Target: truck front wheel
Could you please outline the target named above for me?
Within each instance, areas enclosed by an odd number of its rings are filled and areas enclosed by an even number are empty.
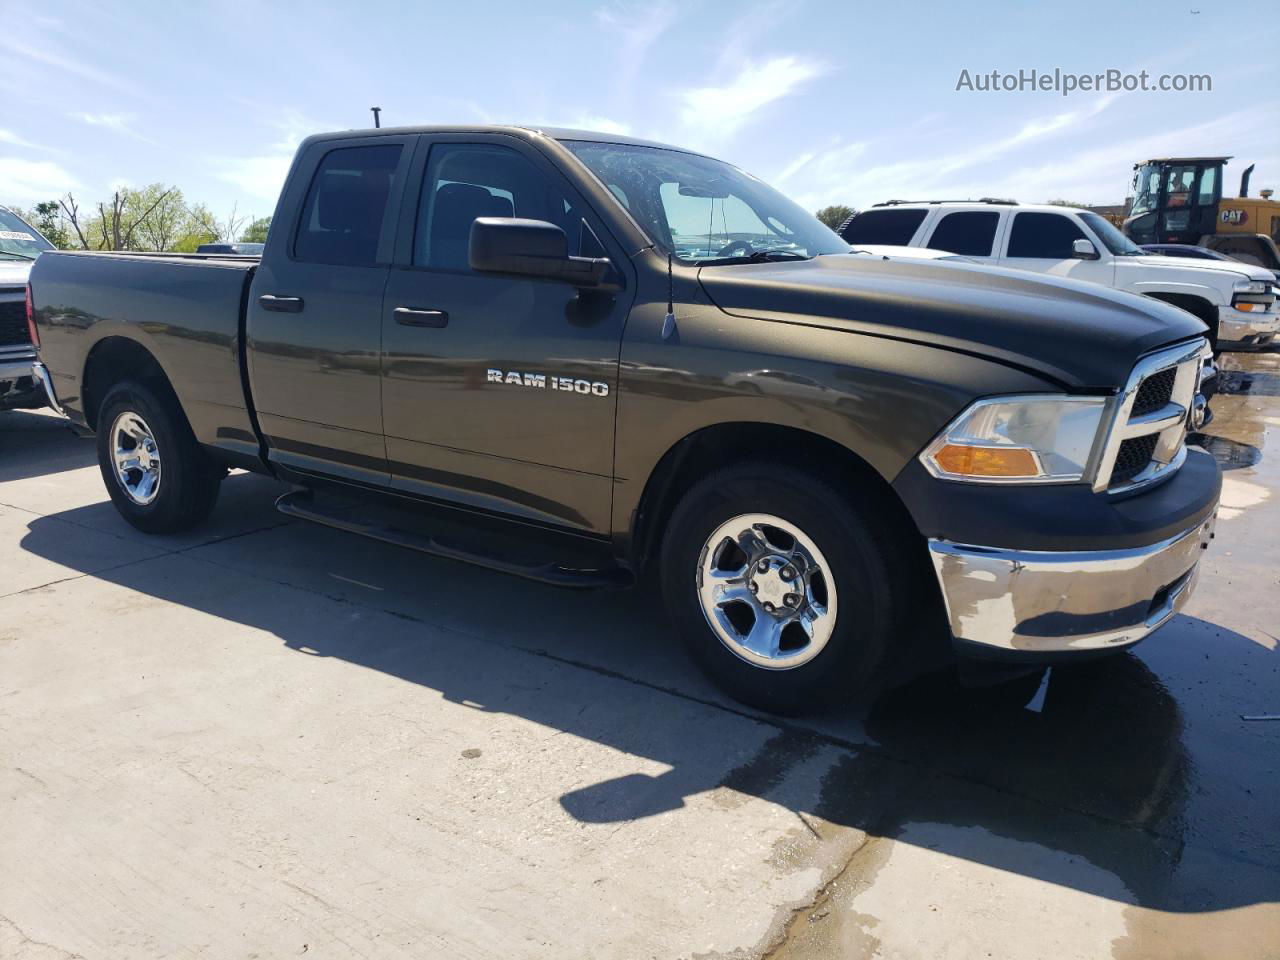
[[[880,673],[903,606],[904,582],[872,503],[859,503],[857,489],[838,491],[819,478],[782,466],[765,463],[730,467],[703,478],[684,495],[671,516],[662,547],[661,578],[666,606],[693,656],[711,680],[740,702],[777,713],[803,713],[869,692]]]
[[[214,506],[224,470],[212,463],[196,441],[174,398],[138,381],[125,381],[112,388],[103,401],[97,421],[97,449],[100,468],[108,492],[119,513],[133,526],[147,533],[175,533],[188,529],[206,518]]]

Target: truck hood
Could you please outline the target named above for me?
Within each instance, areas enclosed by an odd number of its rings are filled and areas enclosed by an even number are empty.
[[[27,283],[32,263],[28,261],[15,261],[0,257],[0,288],[15,286],[23,286]]]
[[[700,282],[713,303],[730,315],[830,326],[860,333],[912,341],[996,359],[1040,374],[1070,387],[1117,388],[1126,382],[1136,358],[1161,346],[1207,333],[1204,323],[1187,312],[1161,302],[1092,284],[958,262],[894,259],[854,254],[821,256],[810,260],[706,267],[699,271]]]

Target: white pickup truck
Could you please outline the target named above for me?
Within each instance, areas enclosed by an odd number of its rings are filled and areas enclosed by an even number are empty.
[[[1166,301],[1194,314],[1206,323],[1214,349],[1271,344],[1280,330],[1280,313],[1275,276],[1265,268],[1237,261],[1199,261],[1149,254],[1133,243],[1104,218],[1088,210],[1052,205],[1024,205],[1009,201],[986,200],[973,202],[891,202],[877,205],[849,219],[840,228],[841,237],[855,247],[876,244],[927,248],[962,255],[976,262],[1084,280]]]
[[[7,207],[0,206],[0,410],[41,407],[47,403],[43,389],[33,376],[33,364],[37,356],[28,330],[26,310],[26,287],[32,263],[43,251],[55,249],[39,232]]]

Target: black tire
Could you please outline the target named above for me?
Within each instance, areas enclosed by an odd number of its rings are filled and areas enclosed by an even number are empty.
[[[215,504],[225,470],[212,462],[197,442],[176,400],[169,391],[135,381],[124,381],[114,386],[107,394],[100,408],[97,423],[97,450],[100,469],[108,492],[117,510],[131,525],[147,533],[166,534],[187,530],[205,520]],[[161,472],[153,501],[143,504],[132,499],[117,476],[114,459],[113,426],[121,414],[134,413],[150,428],[161,464]]]
[[[662,544],[659,574],[666,608],[695,661],[715,684],[739,702],[775,713],[790,714],[814,711],[874,693],[907,603],[910,577],[892,544],[892,531],[876,512],[875,502],[859,502],[857,488],[838,490],[820,478],[769,462],[733,465],[704,478],[686,492],[671,515]],[[722,523],[750,513],[767,513],[794,525],[814,542],[825,558],[839,599],[829,640],[810,661],[788,669],[769,669],[748,662],[730,649],[711,628],[697,594],[704,545]]]

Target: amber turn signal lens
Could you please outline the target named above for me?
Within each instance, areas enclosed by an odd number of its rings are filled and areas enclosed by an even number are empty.
[[[1024,478],[1040,476],[1039,464],[1031,450],[1018,447],[965,445],[946,443],[933,454],[934,461],[943,472],[956,476]]]

